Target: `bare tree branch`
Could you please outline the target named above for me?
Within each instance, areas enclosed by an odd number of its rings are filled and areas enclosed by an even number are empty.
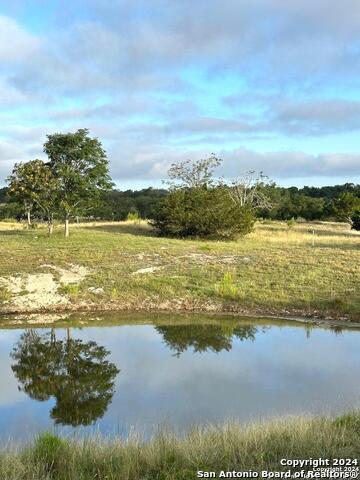
[[[268,182],[268,177],[261,172],[257,175],[255,171],[247,171],[244,175],[233,180],[229,186],[229,194],[235,204],[241,207],[247,206],[254,208],[271,209],[273,205],[270,200],[264,189],[265,186]]]

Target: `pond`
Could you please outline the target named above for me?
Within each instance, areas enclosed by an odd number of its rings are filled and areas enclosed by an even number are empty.
[[[155,317],[109,315],[95,321],[72,322],[72,328],[65,322],[54,328],[5,328],[0,331],[0,441],[11,438],[20,442],[43,430],[55,431],[59,434],[85,434],[99,432],[106,435],[126,435],[133,429],[147,436],[162,423],[182,432],[191,426],[234,419],[245,421],[285,414],[312,413],[341,413],[360,406],[360,329],[318,327],[293,321],[256,320],[216,317],[160,315]]]

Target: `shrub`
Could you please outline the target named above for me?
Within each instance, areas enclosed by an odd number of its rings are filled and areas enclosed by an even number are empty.
[[[240,207],[233,202],[226,187],[201,185],[193,188],[181,188],[171,190],[168,196],[164,198],[154,216],[152,223],[164,236],[187,237],[195,237],[221,239],[229,239],[249,233],[253,227],[255,219],[252,209],[245,207]]]
[[[296,224],[296,220],[294,218],[294,217],[286,221],[288,228],[291,228],[295,226]]]
[[[360,209],[354,211],[351,217],[352,223],[352,229],[359,230],[360,230]]]

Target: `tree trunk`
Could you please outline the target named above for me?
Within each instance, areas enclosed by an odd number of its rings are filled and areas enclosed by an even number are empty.
[[[65,218],[65,237],[69,237],[69,219],[67,215]]]
[[[26,200],[24,200],[24,207],[25,213],[27,220],[27,227],[29,228],[31,225],[31,212],[32,204]]]
[[[51,236],[54,230],[54,221],[52,213],[50,216],[49,214],[48,223],[48,232],[50,238],[50,234]]]

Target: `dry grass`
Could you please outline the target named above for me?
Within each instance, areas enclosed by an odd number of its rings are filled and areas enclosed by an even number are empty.
[[[195,429],[182,438],[169,431],[159,431],[150,441],[144,442],[137,434],[126,440],[98,438],[78,441],[60,439],[49,434],[43,434],[31,445],[20,449],[9,446],[0,452],[0,479],[5,480],[130,480],[185,480],[197,478],[197,471],[264,471],[286,471],[290,467],[280,466],[280,459],[339,458],[359,459],[360,455],[360,417],[355,412],[335,420],[328,418],[293,417],[259,424],[244,426],[234,423]],[[312,470],[311,466],[303,469]]]
[[[43,263],[66,268],[71,264],[84,265],[93,272],[81,284],[71,299],[73,307],[125,308],[192,309],[275,314],[297,314],[360,319],[360,236],[343,224],[327,223],[302,223],[290,228],[283,222],[258,223],[253,233],[237,241],[227,242],[159,238],[145,222],[135,224],[130,222],[114,223],[109,222],[74,225],[69,239],[63,238],[61,227],[57,227],[52,238],[47,237],[45,227],[34,230],[15,229],[4,223],[0,223],[0,277],[44,272]],[[9,308],[8,292],[0,293],[3,312]],[[134,274],[144,269],[150,269],[144,273]]]

